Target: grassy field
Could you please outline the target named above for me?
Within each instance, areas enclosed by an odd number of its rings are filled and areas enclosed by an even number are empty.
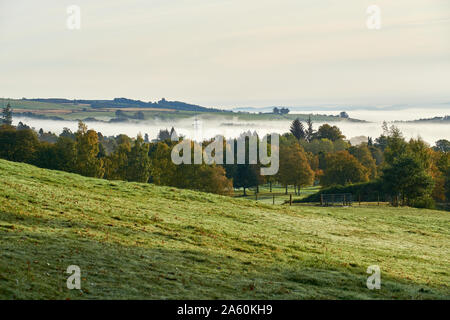
[[[39,169],[32,166],[0,160],[0,299],[219,299],[437,299],[450,299],[449,272],[450,215],[446,212],[405,208],[331,208],[271,205],[244,199],[232,198],[154,185],[92,179],[62,172]],[[369,291],[366,286],[366,268],[371,265],[379,265],[381,269],[381,290]],[[81,290],[68,290],[66,286],[68,265],[78,265],[81,269]]]
[[[9,103],[13,109],[27,109],[31,111],[34,110],[47,110],[45,109],[53,110],[57,109],[66,110],[80,110],[87,106],[82,105],[55,103],[42,102],[26,100],[8,99],[0,98],[0,106],[2,107]]]
[[[301,189],[300,195],[295,195],[295,191],[292,186],[288,188],[288,194],[284,194],[286,193],[285,187],[276,185],[272,185],[272,193],[270,190],[270,186],[268,184],[259,186],[259,191],[256,197],[256,188],[251,188],[246,190],[246,195],[244,197],[243,188],[237,189],[234,190],[234,197],[243,198],[260,202],[268,204],[273,204],[274,201],[276,205],[277,204],[283,204],[289,201],[291,194],[293,200],[300,199],[317,192],[320,190],[320,186],[316,186],[306,187]],[[272,198],[275,197],[275,199]]]

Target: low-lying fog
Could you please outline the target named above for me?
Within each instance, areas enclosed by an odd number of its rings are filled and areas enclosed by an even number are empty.
[[[320,114],[337,115],[341,112],[338,111],[347,111],[347,112],[351,118],[364,120],[373,122],[394,121],[407,121],[430,118],[438,116],[440,117],[450,115],[450,104],[444,104],[438,108],[436,107],[418,107],[396,110],[375,109],[367,110],[363,109],[359,110],[346,110],[343,107],[342,110],[328,111],[321,110],[319,111],[309,111],[306,113]],[[305,113],[307,112],[295,111],[291,111],[291,113]]]
[[[213,120],[197,119],[192,118],[180,120],[154,120],[135,123],[118,123],[86,122],[89,128],[99,131],[104,135],[109,136],[123,134],[134,137],[139,133],[143,135],[148,132],[150,139],[155,139],[160,129],[170,129],[174,127],[177,132],[189,138],[200,139],[207,139],[219,134],[232,139],[245,131],[256,131],[260,135],[274,132],[283,134],[289,130],[290,121],[245,121],[234,119],[217,118]],[[442,109],[436,112],[429,110],[425,114],[416,110],[388,111],[377,111],[357,110],[349,112],[350,117],[371,121],[370,123],[338,122],[330,122],[331,125],[337,125],[348,139],[359,136],[365,136],[378,137],[382,132],[381,125],[383,120],[391,121],[398,120],[407,120],[445,115],[450,113]],[[439,139],[445,139],[450,140],[450,124],[422,123],[395,123],[403,133],[406,138],[420,137],[432,145]],[[66,126],[73,131],[77,131],[77,121],[63,121],[47,120],[19,117],[14,117],[14,125],[20,121],[38,130],[42,128],[45,132],[49,131],[59,134]],[[336,114],[337,112],[316,111],[311,113]],[[315,129],[323,123],[315,123]]]

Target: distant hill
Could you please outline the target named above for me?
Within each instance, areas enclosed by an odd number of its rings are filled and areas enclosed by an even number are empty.
[[[287,104],[283,106],[278,105],[263,107],[237,107],[233,109],[234,111],[259,112],[271,112],[274,107],[280,108],[282,107],[286,107],[290,109],[291,113],[308,113],[312,112],[331,113],[335,114],[344,111],[350,112],[358,110],[359,111],[363,110],[372,111],[400,111],[414,109],[425,109],[423,108],[447,110],[450,108],[450,102],[442,102],[438,103],[434,102],[432,103],[421,103],[399,104],[387,104],[383,105],[373,104],[344,104],[340,103],[332,104],[322,104],[300,105],[291,105]]]
[[[426,118],[409,121],[396,121],[394,122],[409,123],[430,123],[428,122],[437,123],[450,123],[450,115],[445,115],[447,116],[439,117],[438,116],[431,118]]]
[[[81,121],[112,121],[119,122],[131,120],[145,120],[158,119],[165,120],[190,118],[196,116],[201,116],[206,118],[219,117],[230,119],[238,119],[244,121],[254,121],[263,120],[274,121],[278,120],[285,121],[291,121],[297,118],[302,121],[306,121],[310,116],[313,122],[337,122],[341,121],[360,122],[367,122],[362,120],[337,115],[314,113],[273,113],[271,109],[266,112],[227,110],[206,107],[179,101],[170,101],[163,98],[157,102],[147,102],[125,98],[115,98],[111,100],[101,100],[53,98],[11,99],[0,98],[0,107],[10,103],[15,117],[27,117],[40,119]],[[121,115],[116,114],[120,111]]]
[[[37,98],[35,99],[24,99],[24,100],[48,103],[67,104],[79,104],[90,105],[90,107],[95,109],[116,108],[142,108],[165,109],[170,109],[184,111],[211,112],[231,112],[231,111],[209,108],[183,102],[175,101],[169,101],[164,98],[157,102],[146,102],[138,100],[134,100],[125,98],[116,98],[112,100],[92,100],[76,99],[72,100],[57,98],[41,99],[43,98]]]

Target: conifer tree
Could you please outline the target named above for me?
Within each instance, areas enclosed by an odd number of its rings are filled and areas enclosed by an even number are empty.
[[[297,140],[305,139],[305,133],[303,124],[298,120],[300,119],[295,119],[292,123],[290,128],[290,132],[297,138]]]
[[[1,119],[2,124],[8,125],[12,125],[12,110],[9,102],[3,109],[2,112],[2,119]]]

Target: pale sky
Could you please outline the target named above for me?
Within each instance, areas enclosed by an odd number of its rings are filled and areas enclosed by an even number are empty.
[[[163,97],[213,107],[334,104],[377,104],[450,102],[450,0],[213,0],[0,0],[0,97],[11,98],[55,97],[95,99],[107,99],[118,97],[155,101]],[[66,26],[67,16],[66,7],[77,4],[81,9],[81,30],[69,30]],[[381,10],[381,30],[369,30],[366,25],[368,5],[377,4]]]

